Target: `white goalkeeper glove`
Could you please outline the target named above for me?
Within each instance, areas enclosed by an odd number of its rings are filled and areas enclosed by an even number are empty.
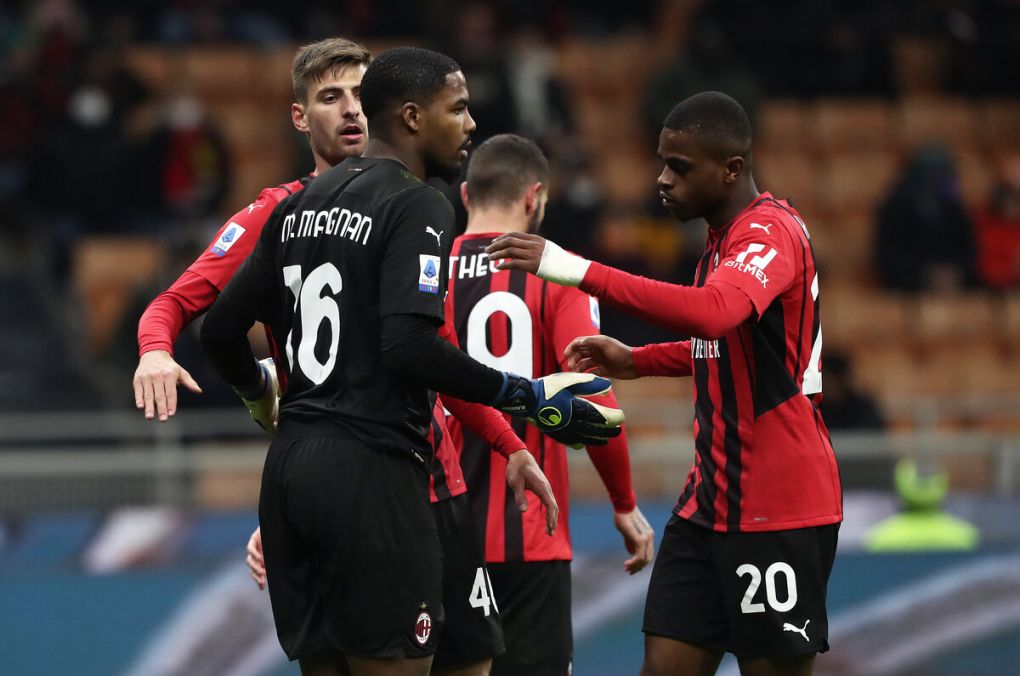
[[[263,386],[261,391],[255,394],[250,393],[242,393],[235,388],[235,391],[249,411],[253,420],[272,437],[276,437],[279,406],[279,385],[274,360],[269,357],[258,362],[261,372]]]

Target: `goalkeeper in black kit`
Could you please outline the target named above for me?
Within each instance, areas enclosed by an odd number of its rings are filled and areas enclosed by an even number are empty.
[[[427,474],[432,452],[427,437],[436,390],[531,420],[546,433],[569,444],[598,444],[619,433],[623,413],[580,398],[609,391],[610,381],[588,374],[559,374],[532,380],[485,367],[439,337],[454,222],[452,207],[440,193],[422,182],[431,177],[454,178],[465,159],[475,125],[468,111],[468,87],[457,63],[428,49],[400,48],[381,54],[368,68],[359,91],[371,135],[364,157],[349,159],[314,179],[304,190],[282,201],[263,230],[255,250],[211,308],[202,330],[203,345],[219,372],[248,403],[274,397],[272,382],[250,352],[245,333],[256,320],[266,324],[285,358],[288,384],[280,404],[278,433],[266,458],[259,509],[265,560],[278,635],[289,658],[299,660],[304,674],[427,674],[443,619],[441,588],[442,554],[429,504]]]

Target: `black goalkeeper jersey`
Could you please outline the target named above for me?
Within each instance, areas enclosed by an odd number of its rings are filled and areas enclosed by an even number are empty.
[[[444,196],[409,173],[401,163],[388,159],[358,158],[347,160],[314,179],[305,189],[281,202],[263,230],[252,255],[223,292],[222,301],[243,305],[245,312],[269,326],[280,353],[284,355],[290,379],[280,409],[280,422],[292,419],[311,421],[326,417],[346,433],[369,447],[381,449],[416,449],[429,456],[432,449],[427,439],[434,396],[426,387],[410,383],[381,363],[380,318],[397,314],[421,314],[442,323],[448,259],[454,224],[453,209]]]

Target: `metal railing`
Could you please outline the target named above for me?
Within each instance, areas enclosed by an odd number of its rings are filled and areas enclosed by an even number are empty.
[[[251,504],[257,499],[257,480],[269,441],[252,423],[243,409],[183,411],[168,423],[147,422],[137,411],[107,411],[0,415],[0,514],[73,507],[107,508],[128,504],[154,504],[187,507],[201,504],[211,477],[246,477],[253,488]],[[947,419],[980,415],[1007,420],[1020,410],[1019,398],[985,398],[951,399],[930,398],[909,403],[918,423],[912,429],[889,432],[834,433],[833,439],[847,488],[888,486],[891,464],[901,456],[928,456],[984,469],[982,477],[969,477],[967,488],[1020,496],[1020,434],[1014,431],[952,429],[942,424]],[[631,430],[631,455],[636,483],[644,476],[684,477],[693,460],[690,402],[661,398],[647,398],[627,412]],[[585,453],[570,453],[571,475],[579,478],[592,471]]]

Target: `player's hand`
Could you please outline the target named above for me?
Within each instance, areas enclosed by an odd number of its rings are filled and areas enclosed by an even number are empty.
[[[256,528],[252,534],[247,544],[247,553],[246,562],[252,578],[260,590],[264,590],[266,586],[266,573],[262,547],[262,542],[260,528]]]
[[[263,388],[258,395],[248,398],[238,393],[242,401],[250,412],[253,420],[265,431],[271,436],[275,437],[277,432],[277,424],[279,408],[279,385],[274,360],[269,357],[258,362],[262,373]]]
[[[604,445],[608,439],[619,435],[625,418],[622,410],[599,405],[583,397],[604,394],[611,389],[611,381],[590,374],[558,373],[536,379],[528,379],[511,374],[503,374],[507,380],[502,391],[492,406],[514,416],[527,418],[542,431],[562,443],[574,446]]]
[[[633,556],[623,563],[625,570],[632,575],[643,569],[652,559],[654,555],[654,531],[639,509],[635,507],[631,512],[623,513],[618,512],[614,514],[614,524],[623,537],[627,551]]]
[[[179,382],[193,392],[201,394],[202,390],[187,370],[180,366],[166,350],[154,350],[145,353],[140,357],[138,366],[133,378],[133,384],[136,408],[144,410],[145,417],[150,420],[157,416],[159,420],[165,422],[176,413],[177,403],[177,386]]]
[[[501,270],[508,269],[523,270],[555,283],[567,286],[578,286],[583,279],[591,262],[566,251],[554,243],[534,234],[513,232],[504,234],[494,240],[485,250],[489,259],[497,261],[496,267]]]
[[[531,453],[526,449],[521,449],[509,455],[507,460],[506,479],[515,496],[515,501],[520,511],[525,512],[528,508],[528,503],[525,491],[529,490],[537,496],[546,510],[546,533],[551,536],[554,532],[558,521],[558,505],[549,482]]]
[[[564,349],[567,367],[572,371],[592,373],[596,375],[617,379],[634,379],[638,377],[633,361],[633,348],[613,338],[603,335],[596,335],[576,338]]]

